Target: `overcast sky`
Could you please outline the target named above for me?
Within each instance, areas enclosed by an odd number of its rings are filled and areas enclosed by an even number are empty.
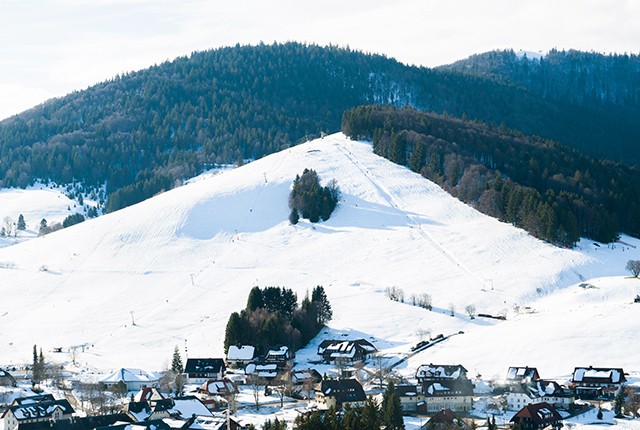
[[[545,52],[552,48],[637,54],[640,50],[640,0],[543,0],[529,1],[507,0],[355,0],[246,0],[0,0],[0,119],[20,112],[53,97],[64,95],[112,77],[121,72],[136,70],[195,51],[241,43],[297,41],[339,45],[387,55],[406,63],[428,66],[446,64],[473,54],[495,49],[507,49]]]

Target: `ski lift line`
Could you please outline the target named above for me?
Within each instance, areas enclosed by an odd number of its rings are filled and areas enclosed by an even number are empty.
[[[339,145],[339,150],[344,153],[347,158],[379,192],[382,197],[386,200],[396,212],[403,216],[415,226],[414,230],[417,230],[424,240],[441,251],[448,260],[477,281],[482,282],[482,278],[475,274],[440,244],[438,243],[423,229],[421,224],[410,215],[400,210],[398,205],[395,200],[389,192],[383,185],[376,182],[371,176],[368,170],[360,166],[358,161],[355,160],[351,151]]]
[[[263,172],[264,182],[263,186],[257,187],[259,188],[249,209],[242,224],[241,231],[245,231],[251,216],[253,215],[253,209],[255,208],[258,201],[262,195],[264,189],[267,185],[268,181],[266,172]],[[279,164],[271,171],[273,176],[276,176],[276,174],[280,169],[285,160],[284,158],[289,156],[289,152],[286,152],[284,156],[280,157],[281,158]],[[239,240],[239,237],[236,229],[236,240]]]

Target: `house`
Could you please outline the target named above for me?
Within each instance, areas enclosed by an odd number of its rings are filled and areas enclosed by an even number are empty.
[[[8,372],[2,369],[0,369],[0,386],[9,387],[16,387],[16,381],[14,377]]]
[[[591,366],[589,367],[576,367],[574,370],[571,383],[571,387],[579,398],[587,399],[591,399],[599,397],[606,397],[611,398],[615,396],[615,392],[627,381],[623,369],[619,368],[595,368]]]
[[[283,346],[278,349],[273,350],[269,350],[265,356],[263,362],[266,363],[280,363],[285,367],[293,365],[293,358],[295,357],[295,353],[286,346]]]
[[[317,384],[322,380],[322,376],[313,368],[306,369],[302,369],[294,370],[289,373],[290,381],[293,385],[298,386],[309,384]]]
[[[235,401],[234,396],[238,393],[238,389],[235,383],[226,378],[221,380],[208,380],[196,389],[197,396],[207,408],[209,411],[217,410],[226,406],[229,401]]]
[[[537,380],[541,378],[536,367],[527,367],[509,367],[507,374],[506,383],[510,385],[517,384],[528,384]]]
[[[362,386],[356,379],[341,379],[339,380],[324,380],[318,384],[315,393],[315,398],[318,406],[327,409],[332,407],[336,410],[341,410],[343,406],[349,404],[351,407],[364,406],[366,399],[366,395]]]
[[[157,387],[159,383],[159,375],[139,369],[131,368],[121,368],[99,381],[102,384],[106,387],[116,387],[121,381],[125,384],[127,391],[138,391],[145,387]]]
[[[233,367],[239,368],[243,368],[250,362],[254,359],[255,355],[255,347],[247,345],[231,345],[228,349],[226,360],[228,366]]]
[[[268,380],[272,380],[278,377],[279,373],[278,364],[265,364],[257,362],[253,362],[248,364],[245,368],[245,375],[249,377],[254,377],[263,378]]]
[[[198,416],[194,417],[193,422],[187,427],[183,427],[186,429],[209,430],[227,430],[227,418],[230,423],[230,430],[239,430],[243,428],[237,420],[233,417],[227,417],[224,415],[217,414],[219,415],[209,416],[204,417]]]
[[[177,428],[173,426],[161,419],[156,420],[150,420],[141,422],[129,423],[120,423],[118,422],[111,425],[100,427],[96,427],[95,430],[171,430]]]
[[[71,419],[75,411],[66,399],[56,400],[50,395],[46,396],[35,396],[16,399],[4,412],[1,417],[4,423],[4,430],[14,430],[25,424],[42,422],[46,423],[57,422]]]
[[[439,381],[426,381],[422,383],[421,393],[424,397],[425,403],[423,407],[418,408],[418,412],[423,412],[434,413],[444,409],[449,409],[459,412],[467,412],[471,410],[473,403],[473,385],[469,379],[454,379],[446,380],[444,379]]]
[[[324,340],[319,346],[317,351],[318,355],[322,356],[323,360],[328,363],[338,360],[342,360],[349,363],[353,363],[363,361],[371,354],[375,353],[377,350],[371,343],[364,339],[360,339],[356,340]]]
[[[25,424],[21,424],[19,428],[21,430],[93,430],[99,427],[109,426],[118,423],[127,423],[130,421],[129,417],[122,413],[113,414],[82,417],[74,417],[70,420],[39,422]]]
[[[153,387],[143,387],[133,398],[133,402],[141,402],[146,401],[152,408],[157,401],[166,399],[160,392],[159,392],[157,388]]]
[[[401,405],[403,412],[408,413],[413,413],[417,412],[418,406],[420,404],[424,404],[424,396],[418,392],[418,385],[402,384],[395,386],[395,390],[400,400]]]
[[[223,358],[189,358],[186,363],[184,373],[187,384],[201,384],[211,379],[216,380],[223,378],[225,370],[225,364]]]
[[[513,385],[510,392],[506,394],[508,409],[513,410],[519,410],[526,405],[543,402],[547,402],[556,408],[562,408],[566,409],[575,402],[575,397],[569,390],[562,387],[554,381],[546,380],[539,380],[529,385]]]
[[[419,366],[416,372],[416,377],[420,383],[427,381],[454,380],[452,379],[467,379],[467,369],[460,365],[444,365],[424,364]]]
[[[563,425],[561,416],[554,407],[545,402],[541,402],[525,406],[512,417],[510,421],[524,430],[537,430],[545,428],[549,426],[554,429],[559,429]]]
[[[172,405],[168,410],[169,416],[186,419],[195,415],[204,417],[207,416],[212,417],[213,415],[202,401],[195,396],[183,396],[172,399]]]
[[[443,409],[432,416],[426,424],[421,428],[425,430],[448,430],[455,429],[468,430],[471,428],[469,425],[450,409]]]

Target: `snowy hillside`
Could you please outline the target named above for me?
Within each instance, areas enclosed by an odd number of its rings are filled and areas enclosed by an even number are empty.
[[[87,208],[97,205],[95,201],[83,200],[84,206],[77,201],[66,196],[64,187],[48,186],[37,184],[26,189],[0,189],[0,230],[3,226],[7,232],[6,223],[10,221],[12,233],[4,237],[0,236],[0,248],[13,245],[34,238],[38,236],[41,220],[45,219],[49,225],[56,223],[62,223],[67,216],[77,213],[86,214]],[[16,225],[21,213],[25,221],[25,230],[17,230]]]
[[[575,365],[603,365],[639,369],[640,347],[630,344],[629,338],[640,329],[633,298],[640,290],[640,280],[623,278],[626,259],[640,259],[637,249],[619,246],[613,251],[584,240],[577,251],[558,249],[534,239],[525,232],[474,211],[418,175],[373,154],[369,144],[349,141],[339,133],[264,158],[242,167],[207,176],[142,203],[24,243],[0,249],[0,365],[28,361],[34,343],[46,350],[82,344],[90,346],[78,361],[104,370],[126,366],[158,370],[170,359],[174,346],[187,347],[189,356],[221,356],[228,314],[244,307],[248,292],[254,286],[278,285],[294,289],[300,298],[318,284],[325,286],[335,312],[327,336],[343,333],[370,338],[378,348],[405,352],[418,341],[418,329],[447,334],[465,332],[419,354],[399,368],[408,373],[422,362],[454,362],[487,376],[500,374],[512,365],[537,365],[544,377],[569,374]],[[336,178],[344,198],[328,223],[289,225],[287,201],[293,178],[305,168],[316,169],[324,183]],[[408,302],[411,294],[430,293],[435,307],[432,312],[405,303],[391,302],[384,294],[385,287],[401,287]],[[507,314],[507,321],[468,318],[463,309],[471,303],[479,313]],[[590,281],[597,288],[585,289],[576,286],[586,278],[617,275],[621,277]],[[64,354],[49,354],[50,359],[69,360]],[[640,246],[638,239],[623,238],[627,243]],[[531,308],[516,315],[514,306]],[[448,315],[453,304],[455,317]]]

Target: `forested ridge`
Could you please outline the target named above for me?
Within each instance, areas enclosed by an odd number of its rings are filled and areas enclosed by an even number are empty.
[[[564,246],[573,246],[581,236],[605,242],[615,241],[621,231],[636,236],[640,235],[640,173],[637,168],[618,163],[593,158],[549,140],[523,134],[503,127],[494,127],[482,122],[424,113],[410,108],[400,109],[375,105],[354,108],[344,113],[342,129],[347,136],[356,139],[372,139],[375,153],[403,165],[437,183],[453,195],[484,213],[524,228],[536,237]]]
[[[574,128],[553,100],[548,100],[521,86],[487,77],[407,66],[384,56],[363,53],[344,48],[287,43],[268,45],[227,47],[193,54],[140,71],[126,74],[47,103],[0,122],[0,187],[24,187],[37,180],[50,180],[64,184],[76,181],[95,188],[106,184],[108,197],[105,208],[113,210],[135,203],[167,189],[217,163],[233,163],[261,157],[326,132],[339,131],[342,113],[351,107],[372,103],[400,106],[411,105],[418,109],[478,119],[546,137],[563,137],[568,127],[576,138],[569,142],[606,147],[615,155],[620,142],[601,139],[600,134],[614,133],[604,124],[598,137]]]
[[[495,51],[475,55],[438,69],[461,73],[471,76],[490,78],[508,85],[516,85],[557,106],[566,126],[555,134],[546,136],[578,148],[594,156],[621,161],[638,165],[640,161],[640,122],[636,119],[640,118],[640,56],[635,54],[617,54],[605,55],[600,53],[553,49],[541,58],[527,58],[526,54],[516,54],[513,50]],[[591,139],[583,139],[588,134]]]

